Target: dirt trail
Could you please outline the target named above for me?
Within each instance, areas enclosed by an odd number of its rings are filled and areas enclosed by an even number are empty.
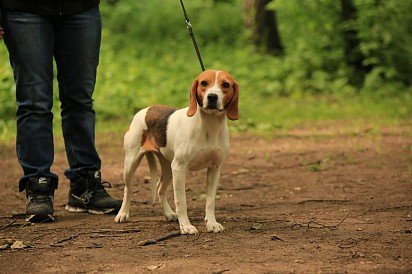
[[[154,245],[136,246],[139,241],[158,237],[177,229],[177,224],[168,222],[161,216],[160,204],[151,205],[149,185],[144,183],[144,176],[149,175],[146,162],[137,172],[130,222],[126,224],[114,224],[113,217],[68,213],[63,210],[69,187],[62,174],[67,164],[61,139],[56,140],[56,156],[54,170],[62,178],[55,198],[56,222],[26,226],[12,226],[0,229],[0,246],[8,241],[21,240],[33,248],[0,250],[0,273],[44,272],[77,273],[99,272],[138,273],[150,272],[148,267],[159,273],[305,273],[324,272],[328,273],[361,272],[386,273],[412,273],[412,138],[407,128],[393,128],[377,133],[342,134],[337,131],[292,131],[285,135],[266,137],[236,135],[231,138],[231,155],[224,166],[217,201],[217,219],[225,225],[226,231],[221,234],[207,234],[203,223],[205,172],[188,173],[187,189],[189,216],[201,233],[196,236],[178,236]],[[17,182],[20,172],[12,145],[0,145],[0,206],[0,228],[15,220],[8,217],[12,212],[24,212],[24,194],[17,192]],[[104,163],[102,176],[114,186],[108,191],[117,198],[123,197],[121,179],[123,159],[121,134],[99,134],[98,145]]]

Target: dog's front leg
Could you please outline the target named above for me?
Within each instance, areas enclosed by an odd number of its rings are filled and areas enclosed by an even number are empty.
[[[178,162],[174,159],[171,165],[172,169],[173,177],[174,199],[176,208],[176,212],[179,222],[181,234],[197,234],[198,232],[196,228],[191,224],[188,218],[187,212],[187,208],[185,188],[185,178],[187,171],[187,165]]]
[[[215,214],[215,203],[216,193],[220,177],[221,165],[216,167],[208,168],[207,173],[207,179],[206,202],[206,210],[205,221],[208,232],[221,232],[225,229],[221,224],[216,221]]]

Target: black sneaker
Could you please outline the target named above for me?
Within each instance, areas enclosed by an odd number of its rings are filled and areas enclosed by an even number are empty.
[[[115,213],[121,208],[122,201],[114,199],[106,192],[105,187],[111,187],[110,183],[106,182],[101,183],[101,174],[99,170],[94,172],[89,172],[86,177],[71,181],[70,184],[69,200],[65,208],[68,212],[87,212],[97,214]]]
[[[50,178],[42,177],[33,177],[28,180],[26,188],[26,209],[27,221],[34,222],[45,222],[54,220],[53,215],[53,207],[54,193],[55,187],[52,183]]]

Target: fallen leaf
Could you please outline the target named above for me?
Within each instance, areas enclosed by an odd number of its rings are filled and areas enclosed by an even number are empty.
[[[256,158],[256,154],[251,150],[249,150],[247,156],[248,160],[252,160],[252,159]]]
[[[149,271],[153,271],[157,269],[161,268],[161,265],[149,265],[151,266],[147,266],[147,268]]]
[[[236,175],[240,174],[244,174],[249,173],[249,170],[244,168],[241,168],[235,171],[232,171],[231,174]]]
[[[238,170],[238,173],[241,174],[249,173],[249,170],[244,168],[242,168]]]
[[[295,263],[299,263],[303,264],[304,262],[304,260],[302,258],[298,258],[294,260]]]
[[[9,248],[11,246],[9,244],[5,244],[0,246],[0,250],[5,250]]]
[[[251,228],[254,230],[261,230],[262,228],[262,224],[260,223],[254,223]]]
[[[22,249],[27,247],[29,246],[25,245],[22,241],[15,241],[11,246],[12,249]]]

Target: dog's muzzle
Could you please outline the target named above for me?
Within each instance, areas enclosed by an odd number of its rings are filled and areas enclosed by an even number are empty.
[[[217,103],[218,99],[218,95],[214,93],[211,93],[207,95],[207,107],[205,108],[210,109],[217,109],[218,105]]]

